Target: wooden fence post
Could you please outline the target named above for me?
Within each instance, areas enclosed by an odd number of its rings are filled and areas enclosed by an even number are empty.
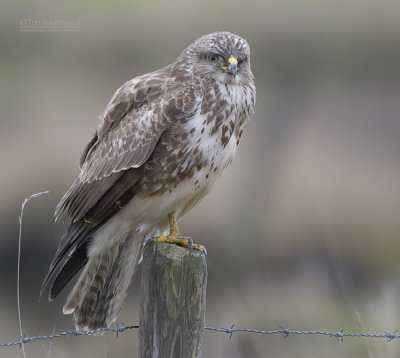
[[[139,358],[146,358],[191,358],[199,357],[201,349],[205,319],[207,269],[205,255],[198,251],[169,244],[148,241],[144,249],[142,268],[140,324],[139,333]]]

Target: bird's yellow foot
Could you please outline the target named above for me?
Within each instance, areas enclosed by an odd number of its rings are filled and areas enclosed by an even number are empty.
[[[207,255],[207,251],[203,245],[194,244],[190,237],[183,237],[179,235],[179,233],[175,213],[170,213],[168,216],[170,227],[170,234],[166,236],[160,236],[153,239],[156,242],[173,244],[187,248],[191,248],[200,251],[206,255]]]

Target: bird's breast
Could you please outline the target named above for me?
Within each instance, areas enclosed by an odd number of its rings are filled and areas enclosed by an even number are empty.
[[[137,197],[158,197],[161,211],[175,211],[179,217],[189,210],[208,193],[225,168],[231,163],[236,153],[241,135],[245,124],[250,116],[251,109],[248,105],[247,93],[237,86],[230,86],[219,85],[212,88],[208,98],[215,98],[207,104],[199,106],[199,110],[195,114],[184,120],[173,125],[163,133],[151,158],[146,164],[142,180],[137,188]]]

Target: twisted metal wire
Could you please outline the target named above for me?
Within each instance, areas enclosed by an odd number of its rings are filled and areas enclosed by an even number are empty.
[[[388,342],[394,339],[400,338],[400,335],[397,334],[397,330],[392,333],[385,332],[382,334],[354,333],[348,333],[341,331],[336,332],[318,331],[303,331],[280,327],[280,329],[274,330],[260,330],[244,328],[235,328],[232,326],[229,328],[216,328],[207,326],[203,328],[209,331],[223,333],[227,334],[231,338],[234,333],[246,333],[270,335],[275,334],[280,334],[283,338],[287,338],[290,335],[322,335],[334,337],[339,341],[343,341],[345,337],[383,338]],[[21,337],[21,339],[13,342],[0,343],[0,347],[21,346],[26,343],[38,340],[45,340],[57,338],[65,336],[89,336],[101,333],[116,333],[118,338],[118,334],[127,330],[138,329],[139,325],[134,325],[128,326],[118,325],[117,328],[100,328],[85,332],[78,331],[74,330],[62,332],[51,335],[47,335],[27,337]]]

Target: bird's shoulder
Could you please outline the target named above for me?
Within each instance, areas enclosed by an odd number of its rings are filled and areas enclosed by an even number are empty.
[[[183,70],[171,65],[157,71],[137,77],[127,82],[115,92],[105,110],[100,117],[100,122],[96,131],[89,141],[81,156],[79,164],[81,169],[80,180],[92,182],[116,172],[130,168],[141,166],[151,153],[158,139],[166,129],[180,119],[188,117],[196,110],[198,99],[198,82]]]

